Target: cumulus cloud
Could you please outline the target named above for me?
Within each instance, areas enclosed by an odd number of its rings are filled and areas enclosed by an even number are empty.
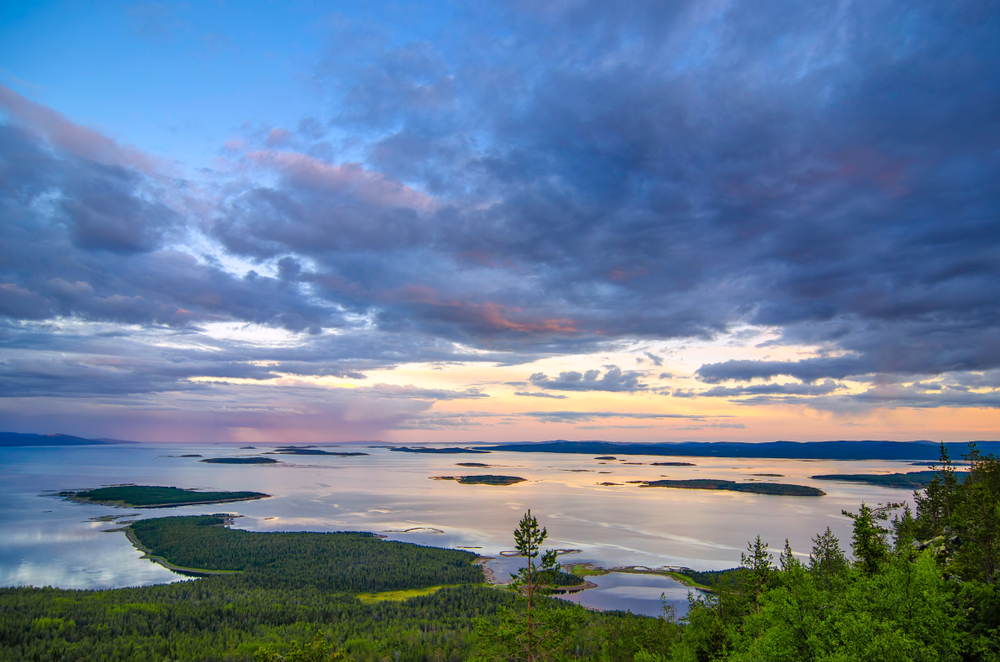
[[[607,371],[601,377],[601,371],[594,369],[582,373],[575,371],[561,372],[557,378],[550,378],[543,373],[534,373],[529,378],[529,382],[536,387],[549,390],[580,391],[636,392],[646,390],[648,386],[638,381],[644,374],[636,371],[628,371],[624,372],[616,366],[607,366]]]

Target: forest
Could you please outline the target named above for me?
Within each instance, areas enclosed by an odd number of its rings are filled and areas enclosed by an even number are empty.
[[[828,528],[814,537],[811,550],[773,549],[758,537],[748,543],[738,568],[721,573],[690,573],[690,578],[712,587],[713,593],[690,596],[690,613],[678,620],[667,609],[660,619],[590,611],[542,596],[485,587],[466,553],[383,541],[366,534],[280,534],[274,547],[265,541],[272,535],[230,530],[211,518],[163,518],[132,524],[134,534],[147,546],[178,564],[244,570],[237,574],[142,588],[90,591],[25,588],[0,589],[0,660],[328,660],[389,661],[592,660],[604,662],[817,661],[1000,661],[1000,591],[996,582],[1000,555],[1000,461],[970,448],[968,473],[960,481],[943,445],[933,480],[914,494],[915,509],[899,504],[862,505],[843,514],[853,520],[852,540],[840,542]],[[360,602],[357,593],[420,586],[461,584],[404,601]],[[448,569],[456,575],[444,582],[440,573]],[[551,551],[542,556],[550,565],[555,557]],[[524,535],[514,532],[520,550]]]
[[[718,490],[770,495],[791,496],[825,496],[825,492],[814,487],[789,484],[758,482],[744,483],[720,479],[701,479],[671,480],[642,481],[641,487],[657,487],[683,489]]]
[[[195,504],[223,503],[266,498],[270,495],[249,491],[227,492],[204,492],[174,487],[142,486],[134,485],[120,485],[89,490],[60,492],[59,495],[75,501],[97,503],[107,505],[120,505],[139,508],[154,508]]]
[[[908,489],[920,489],[927,485],[938,473],[933,471],[915,471],[917,472],[882,474],[839,474],[815,475],[810,478],[817,480],[832,480],[861,483],[893,488]],[[959,480],[964,476],[960,472],[957,476]]]
[[[477,555],[467,551],[437,548],[383,540],[370,533],[322,533],[306,532],[264,533],[230,529],[224,525],[228,519],[223,516],[189,516],[150,519],[133,522],[129,527],[136,539],[153,554],[181,567],[211,570],[240,570],[257,587],[291,588],[306,585],[324,590],[363,593],[428,587],[436,585],[479,583],[484,580],[481,568],[473,565]]]

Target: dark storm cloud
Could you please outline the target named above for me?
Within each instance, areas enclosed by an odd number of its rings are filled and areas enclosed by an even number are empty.
[[[638,381],[644,374],[636,371],[628,371],[624,372],[616,366],[606,366],[606,372],[601,377],[601,371],[594,369],[582,373],[574,371],[561,372],[557,378],[549,378],[543,373],[532,374],[529,378],[529,382],[536,387],[549,390],[576,391],[636,392],[646,390],[648,386]]]
[[[257,257],[298,250],[315,258],[324,297],[358,309],[376,308],[379,326],[519,351],[563,352],[619,337],[711,337],[741,322],[782,327],[784,342],[800,342],[800,329],[836,325],[841,333],[821,341],[841,359],[809,359],[791,364],[737,362],[705,366],[698,375],[710,382],[787,374],[808,381],[886,373],[935,374],[1000,366],[997,343],[1000,224],[996,223],[1000,167],[993,156],[1000,134],[989,109],[998,107],[996,14],[971,23],[963,9],[946,2],[917,9],[902,3],[878,2],[857,6],[736,3],[720,9],[676,2],[668,11],[640,4],[627,11],[589,4],[554,10],[484,10],[447,39],[390,47],[387,38],[358,58],[327,61],[328,83],[337,75],[336,127],[363,135],[376,130],[366,166],[399,183],[381,202],[365,201],[363,188],[377,181],[366,169],[350,187],[320,188],[278,163],[282,187],[244,192],[216,228],[231,250]],[[504,27],[502,40],[490,38],[489,21]],[[431,204],[416,196],[416,189],[435,195]]]

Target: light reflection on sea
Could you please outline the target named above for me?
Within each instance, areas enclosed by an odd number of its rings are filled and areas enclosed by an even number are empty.
[[[523,513],[530,508],[548,530],[550,547],[582,550],[562,561],[591,562],[603,566],[686,566],[702,570],[734,567],[749,540],[759,533],[776,553],[787,537],[795,551],[806,557],[813,536],[830,526],[847,547],[851,525],[840,510],[855,510],[861,502],[913,501],[909,491],[809,479],[812,474],[908,471],[919,469],[899,460],[854,462],[621,456],[627,462],[691,461],[695,467],[668,467],[597,461],[589,455],[507,453],[438,455],[391,452],[384,448],[342,447],[371,454],[363,457],[273,456],[283,464],[268,466],[205,464],[194,458],[166,457],[192,453],[210,457],[260,454],[267,446],[245,451],[230,445],[143,444],[122,446],[0,449],[0,585],[48,585],[69,588],[100,588],[152,584],[185,579],[141,558],[121,533],[106,533],[115,525],[86,521],[93,517],[138,511],[70,503],[42,492],[126,482],[230,490],[257,490],[274,496],[260,501],[140,511],[143,517],[228,512],[240,513],[236,527],[257,531],[360,530],[382,533],[391,539],[445,547],[464,547],[493,558],[512,546],[512,533]],[[754,479],[753,473],[783,474],[782,478],[755,477],[759,480],[813,485],[827,492],[827,497],[790,497],[639,487],[626,481],[696,478]],[[429,477],[483,473],[518,475],[529,482],[506,487],[462,485]],[[458,467],[455,463],[472,461],[496,465],[486,468]],[[630,590],[627,583],[616,586],[614,596]]]

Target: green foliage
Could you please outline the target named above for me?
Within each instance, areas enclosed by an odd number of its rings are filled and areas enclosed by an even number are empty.
[[[585,618],[580,607],[555,608],[550,600],[541,599],[562,574],[557,561],[557,552],[553,550],[540,551],[547,536],[547,529],[540,526],[529,510],[522,518],[514,534],[515,548],[527,564],[512,576],[509,586],[517,598],[512,608],[502,608],[496,620],[479,619],[474,623],[480,643],[476,660],[483,662],[520,661],[529,662],[566,660],[568,643]]]
[[[846,574],[850,564],[840,546],[839,540],[832,532],[828,526],[824,533],[816,535],[813,539],[813,548],[810,557],[809,569],[813,577],[828,589],[834,581]]]
[[[936,471],[915,471],[917,472],[882,474],[845,474],[813,475],[811,479],[851,482],[860,483],[892,488],[907,489],[920,489],[931,484],[935,478],[939,478],[940,474]]]
[[[853,528],[852,547],[855,557],[855,564],[870,576],[878,572],[889,557],[890,551],[889,542],[890,530],[879,523],[888,520],[890,511],[900,508],[901,504],[892,504],[880,505],[873,510],[863,502],[857,514],[846,511],[841,511],[844,515],[852,519],[854,524]]]
[[[664,616],[659,618],[650,618],[626,613],[607,621],[604,630],[600,655],[601,662],[662,662],[669,658],[674,644],[680,633],[680,625],[674,620],[672,610],[667,609]]]
[[[770,495],[795,496],[824,496],[825,492],[814,487],[788,484],[758,482],[740,483],[733,481],[718,479],[691,479],[687,480],[662,480],[650,481],[643,483],[642,487],[661,487],[687,489],[719,490]]]
[[[469,485],[484,485],[507,486],[526,481],[525,479],[517,476],[493,475],[469,475],[467,476],[460,476],[456,479],[458,483]]]
[[[336,649],[325,640],[321,635],[317,634],[313,641],[302,646],[297,642],[293,642],[285,654],[279,654],[274,645],[259,648],[255,654],[255,662],[332,662],[343,658],[344,654],[342,650]]]
[[[381,540],[368,533],[263,533],[229,529],[224,526],[225,518],[217,516],[159,518],[137,521],[129,527],[137,540],[155,555],[181,567],[215,570],[241,570],[259,586],[281,588],[309,585],[333,591],[374,592],[410,589],[447,584],[477,583],[484,581],[481,568],[472,564],[477,555],[466,551],[445,549]]]
[[[918,513],[894,503],[874,508],[862,504],[858,513],[843,513],[853,520],[853,567],[830,529],[815,537],[808,567],[795,561],[787,544],[778,570],[770,566],[767,549],[759,538],[748,545],[741,572],[724,574],[711,596],[693,599],[679,642],[672,647],[672,659],[679,661],[880,661],[965,661],[1000,662],[1000,587],[995,579],[1000,545],[996,537],[1000,519],[1000,465],[994,457],[981,457],[973,446],[969,453],[970,470],[962,482],[953,473],[944,447],[938,477],[916,496]]]
[[[378,662],[386,658],[407,662],[466,659],[476,642],[470,620],[478,616],[494,617],[498,608],[510,602],[509,594],[476,585],[442,589],[431,595],[398,602],[392,600],[365,605],[352,596],[309,587],[273,588],[258,586],[251,578],[243,575],[208,578],[166,585],[98,591],[78,591],[32,588],[0,589],[0,661],[41,660],[88,662],[131,660],[173,660],[250,662],[260,649],[287,657],[297,647],[304,652],[319,633],[334,651],[343,648],[347,657],[360,662]]]
[[[262,493],[245,491],[239,492],[202,492],[172,487],[142,486],[129,485],[109,487],[77,492],[62,492],[59,496],[66,496],[76,500],[100,503],[120,504],[132,507],[153,507],[176,506],[190,504],[220,503],[265,498],[270,496]]]

